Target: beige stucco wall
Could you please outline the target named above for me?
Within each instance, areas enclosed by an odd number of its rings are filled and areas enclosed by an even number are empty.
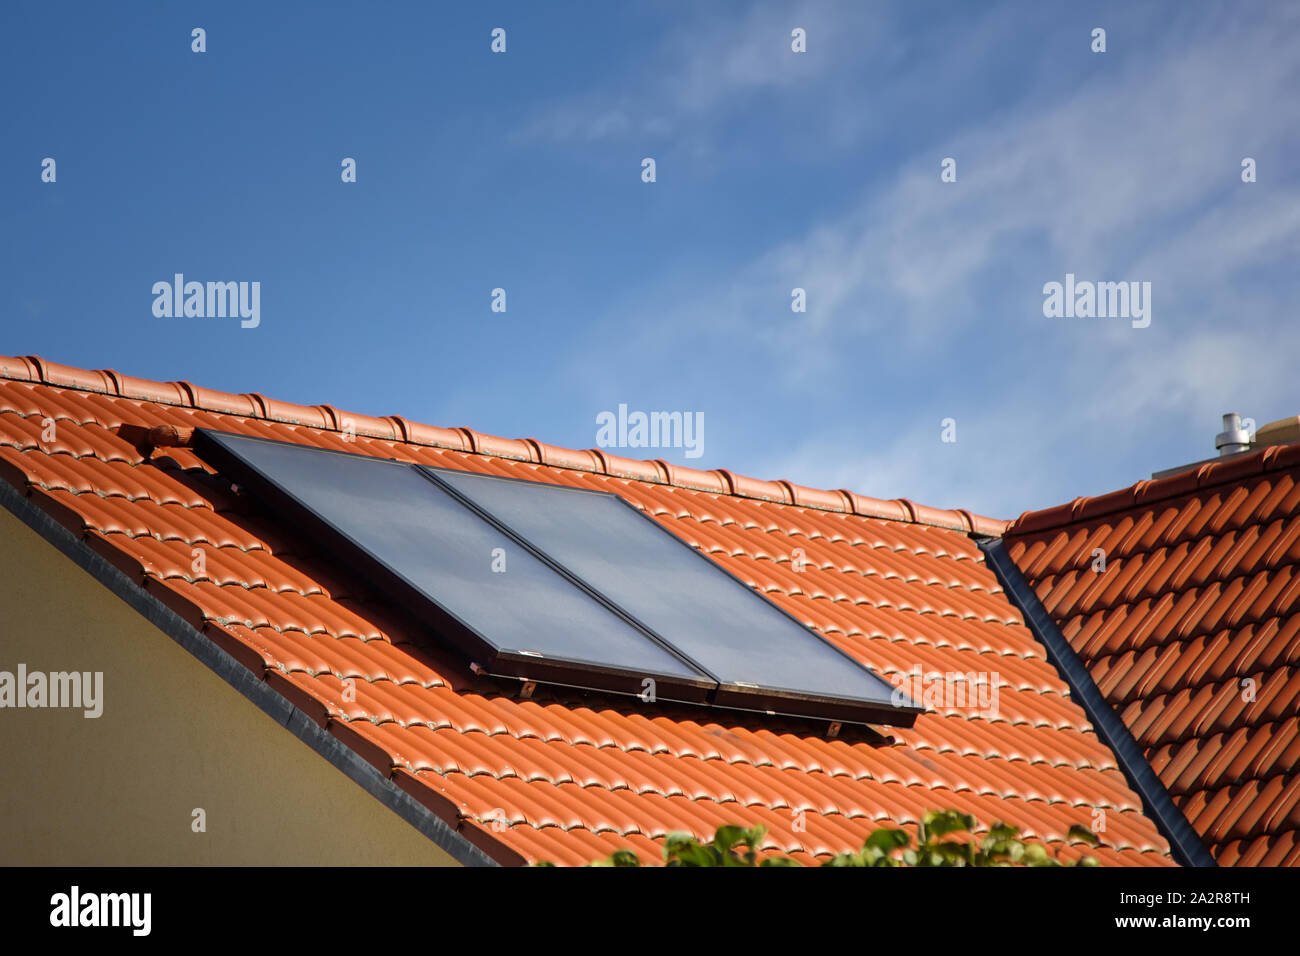
[[[14,672],[21,661],[32,671],[103,671],[103,715],[87,720],[80,711],[0,708],[0,864],[114,865],[261,864],[334,865],[456,865],[452,857],[290,733],[4,508],[0,508],[0,670]],[[206,810],[206,833],[191,831],[193,809]]]

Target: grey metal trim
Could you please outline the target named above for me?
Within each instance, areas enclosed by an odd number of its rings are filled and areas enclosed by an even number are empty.
[[[257,706],[366,791],[465,866],[495,866],[499,864],[360,757],[150,593],[133,583],[125,574],[4,481],[0,479],[0,503],[25,524]]]
[[[1177,807],[1121,718],[1106,700],[1082,661],[1075,653],[1007,551],[1001,537],[977,543],[1008,596],[1022,612],[1031,631],[1047,651],[1048,657],[1070,689],[1071,695],[1081,706],[1103,743],[1113,752],[1128,783],[1141,798],[1145,810],[1168,841],[1175,858],[1182,866],[1213,867],[1217,864],[1185,816]]]

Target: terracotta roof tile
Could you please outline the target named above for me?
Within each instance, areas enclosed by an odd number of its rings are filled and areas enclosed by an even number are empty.
[[[1005,534],[1011,554],[1111,704],[1118,709],[1162,781],[1222,865],[1297,864],[1297,769],[1300,759],[1300,587],[1300,452],[1290,447],[1273,447],[1062,507],[1022,515]],[[1093,571],[1095,547],[1105,549],[1105,571]]]
[[[719,823],[761,823],[769,828],[763,852],[789,852],[809,863],[857,846],[880,824],[913,825],[926,810],[954,806],[976,814],[983,825],[1004,818],[1070,857],[1064,834],[1103,807],[1109,823],[1097,856],[1109,864],[1171,865],[1169,849],[995,578],[970,534],[998,534],[1004,524],[976,515],[671,465],[494,436],[242,395],[0,356],[0,476],[39,504],[468,838],[504,864],[543,859],[574,865],[628,846],[649,861],[671,829],[709,835]],[[997,714],[941,703],[909,729],[888,729],[881,740],[851,731],[831,740],[781,718],[761,721],[685,707],[647,712],[631,704],[540,688],[535,699],[518,699],[477,683],[419,633],[352,583],[182,446],[139,447],[114,432],[121,426],[206,427],[459,469],[613,491],[697,547],[860,660],[885,674],[990,671],[1000,691]],[[1234,645],[1240,655],[1262,661],[1295,646],[1295,630],[1252,631]],[[1223,764],[1169,754],[1190,788],[1223,778]],[[1294,696],[1290,685],[1262,685],[1259,719],[1284,724],[1277,704]],[[1268,563],[1268,554],[1243,540],[1215,560]],[[1268,819],[1286,822],[1296,811],[1281,793],[1265,788]],[[1217,808],[1205,809],[1235,841],[1250,831]],[[57,442],[41,444],[41,421],[57,420]],[[1209,666],[1197,670],[1211,691],[1222,677]],[[1252,763],[1241,778],[1268,782],[1266,770]],[[1044,553],[1042,564],[1064,574],[1064,562]],[[1260,592],[1259,600],[1289,603],[1291,596]],[[1259,856],[1252,844],[1234,853]]]

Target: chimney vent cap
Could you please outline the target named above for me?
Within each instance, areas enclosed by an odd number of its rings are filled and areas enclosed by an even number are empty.
[[[1222,416],[1224,431],[1215,436],[1215,446],[1221,457],[1250,450],[1251,438],[1249,431],[1242,427],[1240,415],[1236,413],[1227,413]]]

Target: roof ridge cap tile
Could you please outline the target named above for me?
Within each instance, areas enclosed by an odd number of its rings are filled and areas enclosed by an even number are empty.
[[[888,500],[862,495],[845,489],[843,493],[847,495],[852,506],[852,513],[857,515],[895,521],[907,522],[911,520],[908,512],[898,499]]]
[[[327,427],[331,417],[319,406],[312,406],[270,398],[260,393],[252,393],[255,398],[259,400],[266,413],[265,418],[271,421],[277,421],[287,424],[316,428],[322,430],[337,430]]]
[[[253,417],[257,419],[265,420],[269,417],[266,403],[263,398],[259,393],[240,393],[240,397],[247,398],[255,409],[255,413]]]
[[[174,385],[178,387],[187,399],[186,403],[188,407],[199,407],[196,388],[191,382],[183,380],[173,381],[165,384]]]
[[[0,356],[0,377],[18,381],[40,381],[40,370],[28,357],[18,357]]]
[[[1068,503],[1042,509],[1026,511],[1007,525],[1005,533],[1010,536],[1023,535],[1060,528],[1127,510],[1138,505],[1154,504],[1205,489],[1231,484],[1245,478],[1288,469],[1300,465],[1300,443],[1266,446],[1246,455],[1208,462],[1161,478],[1142,479],[1127,487],[1095,496],[1079,497]]]
[[[328,404],[313,406],[320,408],[334,419],[337,431],[388,441],[397,441],[402,433],[391,416],[371,416],[342,410]]]
[[[785,504],[793,504],[794,500],[788,487],[778,481],[763,480],[739,474],[727,469],[716,470],[728,482],[733,494],[745,497]]]
[[[413,421],[402,416],[390,416],[399,426],[399,432],[403,441],[407,443],[447,449],[462,452],[473,452],[471,439],[458,429],[429,425]]]
[[[533,445],[539,462],[548,466],[593,473],[602,473],[602,460],[591,450],[577,450],[549,444],[532,438],[526,440]]]
[[[217,390],[207,389],[189,382],[183,382],[189,392],[193,407],[202,410],[255,418],[262,417],[258,413],[259,405],[250,395],[240,395]]]
[[[473,430],[460,426],[449,429],[462,437],[466,449],[472,453],[480,453],[476,441],[476,434]]]
[[[791,501],[797,506],[819,510],[843,513],[852,513],[852,500],[848,492],[841,490],[819,489],[796,484],[781,478],[778,483],[784,486]]]
[[[35,367],[41,383],[100,393],[115,393],[116,382],[102,371],[92,371],[73,366],[50,362],[38,356],[32,355],[23,357]]]
[[[378,417],[354,414],[328,405],[304,405],[276,400],[255,392],[237,394],[208,389],[186,381],[161,382],[129,376],[111,369],[91,370],[50,362],[38,356],[0,356],[0,379],[34,382],[59,387],[290,424],[326,431],[340,431],[350,419],[360,434],[413,444],[510,459],[694,490],[833,512],[911,523],[991,536],[1010,531],[1013,523],[958,509],[942,509],[913,504],[909,499],[880,500],[844,489],[821,489],[799,485],[784,479],[764,480],[722,469],[704,471],[658,459],[630,459],[597,448],[581,450],[546,444],[534,438],[514,439],[490,435],[467,428],[448,428],[421,423],[396,415]],[[235,410],[241,404],[249,405],[249,413]]]
[[[589,450],[600,465],[598,472],[611,476],[620,477],[660,484],[680,484],[672,479],[673,473],[672,466],[661,460],[651,460],[633,459],[612,454],[600,448],[594,448]]]
[[[320,404],[311,407],[320,409],[330,423],[331,430],[342,431],[344,418],[343,413],[328,404]]]
[[[514,439],[488,434],[466,427],[456,429],[470,438],[473,450],[479,454],[533,463],[537,461],[535,447],[525,439]]]

